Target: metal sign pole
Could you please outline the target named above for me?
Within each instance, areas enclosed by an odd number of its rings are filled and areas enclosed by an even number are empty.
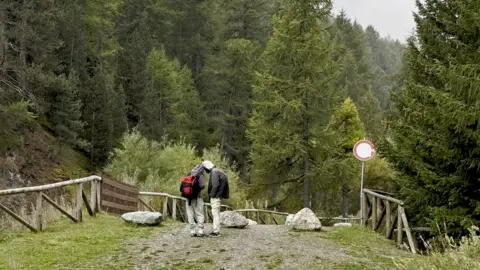
[[[365,161],[362,161],[361,178],[361,183],[360,198],[360,202],[361,210],[360,208],[361,214],[361,219],[363,225],[364,223],[364,207],[363,203],[364,201],[363,199],[364,195],[363,191],[364,181]]]

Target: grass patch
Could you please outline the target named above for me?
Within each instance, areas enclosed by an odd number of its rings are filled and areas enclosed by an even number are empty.
[[[453,270],[474,269],[480,269],[480,236],[476,233],[472,231],[470,236],[463,237],[460,243],[456,243],[451,239],[445,236],[445,243],[449,244],[444,253],[441,253],[434,251],[428,256],[417,256],[410,258],[399,260],[396,263],[398,269],[415,269],[426,270],[449,269]]]
[[[337,228],[321,234],[320,237],[331,240],[347,250],[347,254],[358,259],[358,261],[352,262],[331,262],[332,266],[337,267],[344,267],[347,269],[351,269],[348,267],[354,267],[354,269],[383,269],[395,267],[395,263],[396,259],[405,258],[410,258],[416,256],[409,252],[396,247],[393,241],[385,239],[384,236],[371,230],[370,229],[358,226],[353,226],[351,227]]]
[[[122,243],[126,240],[150,236],[159,227],[138,227],[134,225],[127,225],[121,218],[105,215],[99,215],[95,218],[86,215],[83,223],[75,224],[66,220],[60,221],[40,233],[22,233],[7,237],[3,236],[0,245],[0,269],[50,269],[69,268],[114,269],[122,265],[128,265],[130,257],[125,255],[125,250],[130,248]],[[110,266],[103,263],[106,257],[118,261]],[[99,264],[103,266],[98,268]]]

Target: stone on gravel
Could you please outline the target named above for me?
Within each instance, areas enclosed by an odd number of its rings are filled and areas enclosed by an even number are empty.
[[[141,211],[135,211],[137,212],[132,212],[124,213],[121,217],[124,221],[138,224],[139,225],[158,225],[163,219],[162,214],[157,212]]]
[[[257,222],[250,219],[247,219],[248,223],[248,226],[254,225],[258,225],[258,223]]]
[[[313,231],[317,231],[321,229],[321,224],[319,220],[313,212],[308,208],[303,208],[303,209],[296,213],[293,218],[291,222],[291,228],[298,230]]]
[[[292,225],[292,221],[295,215],[293,214],[289,214],[286,219],[285,226],[290,227],[292,227],[293,223]]]
[[[220,213],[220,222],[221,226],[223,226],[227,228],[245,228],[249,223],[247,219],[247,218],[236,212],[232,211],[225,211]]]
[[[332,226],[335,227],[351,227],[352,225],[353,224],[349,223],[339,222],[341,223],[336,223]]]

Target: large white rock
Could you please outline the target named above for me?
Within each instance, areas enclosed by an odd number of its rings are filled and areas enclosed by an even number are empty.
[[[250,219],[247,219],[248,223],[248,226],[254,225],[258,225],[258,223],[257,222]]]
[[[225,227],[228,228],[245,228],[249,223],[247,219],[247,218],[236,212],[232,211],[225,211],[220,213],[220,224]]]
[[[321,229],[321,224],[319,220],[313,212],[308,208],[303,208],[303,209],[296,213],[293,218],[291,222],[291,228],[295,229],[296,230],[317,231]]]
[[[289,227],[290,229],[293,225],[292,222],[295,215],[293,214],[289,214],[286,219],[285,226]]]
[[[126,213],[121,216],[121,218],[127,222],[130,222],[135,223],[141,225],[156,225],[160,223],[163,219],[162,214],[157,212],[141,211],[135,211],[137,212],[132,212]]]

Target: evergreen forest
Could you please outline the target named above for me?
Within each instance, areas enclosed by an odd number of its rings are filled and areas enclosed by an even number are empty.
[[[433,0],[417,1],[416,33],[407,40],[401,41],[381,36],[374,26],[363,27],[344,12],[333,14],[331,0],[46,0],[3,0],[0,6],[0,161],[22,148],[34,128],[40,128],[55,138],[60,148],[48,154],[55,160],[64,149],[72,149],[86,158],[89,172],[105,171],[120,180],[135,184],[146,190],[168,192],[177,195],[180,178],[202,159],[208,158],[230,175],[232,203],[294,212],[306,206],[323,216],[357,215],[359,210],[361,164],[352,153],[354,142],[366,138],[376,145],[376,156],[366,163],[365,186],[390,193],[406,202],[406,210],[412,223],[421,226],[445,225],[453,235],[463,235],[471,225],[479,225],[480,215],[480,66],[480,18],[478,2],[467,0],[449,1]]]

